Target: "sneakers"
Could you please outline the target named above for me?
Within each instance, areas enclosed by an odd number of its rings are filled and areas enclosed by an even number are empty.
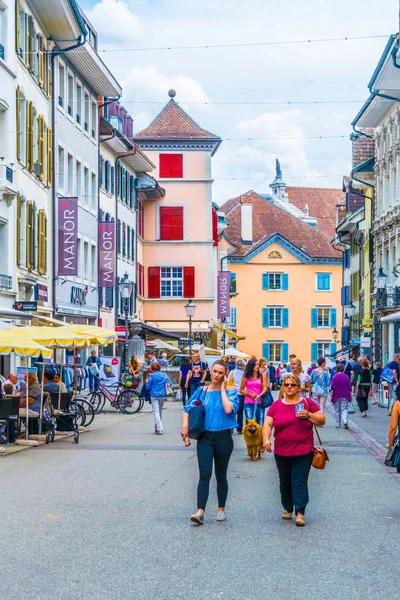
[[[196,513],[190,517],[190,521],[198,525],[200,525],[204,524],[204,515],[200,515]]]
[[[349,428],[348,424],[346,424],[348,423],[344,424],[344,428],[348,430]]]
[[[224,513],[218,513],[216,519],[217,522],[221,522],[226,521],[226,514]]]

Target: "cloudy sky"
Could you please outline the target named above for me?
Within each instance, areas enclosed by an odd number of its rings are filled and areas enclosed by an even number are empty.
[[[201,126],[221,136],[224,142],[213,160],[214,198],[219,204],[250,189],[265,193],[274,177],[275,157],[280,157],[285,182],[289,185],[324,187],[341,187],[341,175],[350,172],[350,123],[368,96],[367,84],[390,34],[398,30],[398,0],[336,0],[330,3],[319,0],[246,0],[103,0],[81,0],[82,5],[98,32],[103,58],[124,88],[122,102],[133,116],[136,132],[148,125],[168,100],[167,92],[171,87],[177,90],[176,99]],[[254,46],[245,46],[249,43],[352,37],[358,36],[384,36],[360,40]],[[195,46],[210,44],[245,44],[234,48],[167,50],[154,49],[172,46]],[[343,136],[345,138],[301,139],[315,136]],[[299,103],[336,101],[317,105]]]

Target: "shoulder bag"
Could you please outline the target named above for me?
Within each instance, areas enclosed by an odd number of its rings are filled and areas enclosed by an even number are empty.
[[[325,469],[326,463],[330,459],[326,451],[323,447],[321,439],[316,426],[314,426],[315,432],[317,436],[320,445],[314,448],[314,454],[312,464],[314,468],[321,470]]]
[[[260,397],[261,403],[261,407],[265,409],[270,407],[274,401],[273,396],[270,390],[266,390],[268,391],[263,395]]]
[[[189,412],[189,428],[188,437],[197,441],[205,431],[205,410],[203,402],[206,396],[207,388],[201,390],[202,392],[194,405]]]
[[[357,397],[356,395],[357,400],[363,400],[367,398],[367,395],[365,390],[363,386],[360,384],[359,388],[357,392]]]
[[[384,462],[385,466],[393,468],[397,468],[400,463],[400,441],[399,437],[400,421],[399,421],[397,433],[392,445],[388,448],[386,456]]]
[[[395,384],[395,380],[391,369],[387,365],[383,368],[380,378],[386,381],[391,384]]]

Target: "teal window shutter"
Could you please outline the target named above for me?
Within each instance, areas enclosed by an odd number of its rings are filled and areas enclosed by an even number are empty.
[[[288,308],[283,308],[282,311],[282,327],[288,327],[289,316],[288,313],[289,313]]]
[[[286,363],[288,362],[289,354],[288,356],[289,349],[289,345],[286,343],[282,343],[281,346],[281,361]]]
[[[330,291],[331,287],[331,274],[329,273],[318,273],[317,276],[317,290],[320,291]]]
[[[231,327],[236,327],[236,307],[231,307],[231,311],[230,322]]]
[[[288,274],[282,274],[281,276],[282,286],[282,290],[287,291],[288,289]]]
[[[318,358],[318,343],[312,343],[311,346],[311,361],[313,362],[317,362]]]
[[[265,343],[263,344],[262,345],[262,356],[268,361],[270,361],[270,345],[269,343]]]
[[[336,353],[337,349],[337,343],[332,342],[331,344],[330,342],[330,355],[332,355]]]
[[[268,308],[263,308],[262,311],[262,326],[265,327],[269,327],[269,323],[270,321],[269,317],[270,313]]]
[[[329,326],[332,327],[336,327],[337,321],[337,312],[336,308],[332,308],[329,312]]]
[[[269,290],[269,275],[268,273],[264,273],[263,275],[262,273],[262,289],[265,290]]]
[[[311,311],[311,326],[314,327],[318,327],[318,309],[316,308],[312,308]]]

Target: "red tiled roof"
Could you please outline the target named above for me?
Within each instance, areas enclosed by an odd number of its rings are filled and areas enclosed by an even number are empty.
[[[136,134],[134,139],[138,141],[148,139],[190,139],[199,139],[220,141],[220,138],[214,134],[200,127],[172,98],[171,99],[149,126]]]
[[[276,233],[281,235],[312,258],[326,258],[341,259],[341,253],[333,248],[331,244],[332,236],[328,235],[319,229],[314,228],[276,206],[253,191],[249,191],[245,194],[229,200],[219,208],[224,212],[229,225],[225,232],[225,236],[232,245],[239,248],[232,256],[244,256]],[[241,239],[241,200],[244,196],[253,206],[253,246],[243,246]]]
[[[309,206],[309,216],[317,218],[317,229],[324,232],[333,238],[335,236],[336,218],[336,205],[340,203],[345,197],[345,193],[341,189],[325,188],[291,187],[286,187],[286,192],[288,193],[289,201],[298,208],[303,211],[306,204]]]
[[[352,145],[352,164],[353,168],[356,167],[363,162],[368,159],[375,156],[375,142],[374,138],[370,138],[363,135],[353,134],[351,135]],[[375,129],[371,128],[364,128],[359,130],[369,135],[373,135]]]

